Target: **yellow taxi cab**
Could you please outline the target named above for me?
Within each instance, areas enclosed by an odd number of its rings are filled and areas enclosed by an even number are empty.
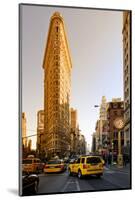
[[[62,172],[66,170],[66,165],[63,160],[57,159],[53,159],[55,160],[50,160],[46,163],[44,167],[44,171],[45,173]]]
[[[22,170],[25,174],[25,172],[30,173],[38,173],[43,171],[44,165],[39,158],[32,157],[28,157],[24,159],[23,158],[22,165]]]
[[[77,174],[78,178],[82,178],[83,176],[92,175],[96,175],[97,177],[101,177],[103,174],[104,166],[103,159],[98,156],[91,156],[87,155],[89,156],[80,156],[76,161],[75,159],[74,163],[69,164],[68,169],[68,171],[69,175],[76,174]]]

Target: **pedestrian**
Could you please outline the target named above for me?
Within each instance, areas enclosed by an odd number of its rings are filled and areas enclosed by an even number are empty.
[[[104,157],[105,165],[106,165],[108,161],[108,157],[107,152]]]
[[[111,154],[109,152],[108,157],[108,162],[107,160],[109,167],[111,164]]]
[[[123,165],[126,166],[127,162],[127,156],[124,152],[123,157]]]

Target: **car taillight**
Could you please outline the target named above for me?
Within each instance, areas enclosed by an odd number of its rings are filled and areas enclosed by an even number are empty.
[[[59,166],[55,166],[58,168],[63,168],[63,165],[57,165]]]
[[[83,164],[83,169],[87,169],[87,165],[85,164]]]

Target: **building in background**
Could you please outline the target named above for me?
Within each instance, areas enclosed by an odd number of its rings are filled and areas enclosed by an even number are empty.
[[[86,153],[86,143],[85,138],[83,134],[80,134],[79,143],[79,147],[80,145],[79,150],[79,155],[85,155]]]
[[[106,108],[107,104],[106,98],[107,97],[103,96],[102,97],[100,108],[100,120],[106,120],[107,118]]]
[[[70,110],[70,118],[71,134],[70,132],[71,138],[70,152],[70,156],[78,155],[83,154],[87,153],[86,152],[86,143],[84,135],[81,134],[81,130],[79,128],[78,121],[78,117],[77,110],[72,108]]]
[[[95,145],[91,148],[95,148],[92,150],[96,150],[94,151],[101,153],[106,151],[107,145],[106,147],[107,141],[107,111],[106,113],[107,103],[106,98],[107,97],[103,96],[102,97],[101,103],[99,107],[100,107],[99,118],[96,123],[95,129],[95,133],[93,135],[93,145]]]
[[[27,135],[27,125],[26,114],[24,111],[22,114],[22,156],[23,158],[27,157],[28,151],[28,150],[27,146],[28,148],[28,142],[27,138],[28,140]]]
[[[97,147],[96,142],[96,133],[95,131],[92,135],[92,141],[91,152],[95,153],[96,151],[96,145]]]
[[[51,18],[50,23],[47,41],[44,58],[43,64],[44,74],[44,108],[45,114],[44,123],[45,121],[44,138],[45,145],[44,147],[46,150],[47,156],[52,157],[56,155],[60,157],[67,156],[70,152],[70,101],[71,79],[71,70],[72,66],[71,61],[67,38],[63,19],[59,12],[55,12]]]
[[[71,128],[75,130],[77,128],[78,122],[78,117],[77,110],[72,108],[71,107],[70,112],[71,126]]]
[[[71,137],[70,152],[71,156],[76,154],[77,144],[79,140],[79,137],[77,137],[78,133],[78,129],[77,120],[78,116],[77,118],[77,110],[72,108],[70,110],[70,121],[71,131],[70,133]]]
[[[92,144],[93,146],[92,142],[91,144],[86,142],[86,155],[89,155],[92,151]],[[92,141],[93,141],[93,140],[92,139]]]
[[[96,121],[95,130],[94,138],[95,140],[95,149],[97,153],[99,150],[100,147],[101,149],[100,142],[100,124],[99,120]]]
[[[107,110],[106,112],[107,104],[106,98],[107,97],[103,96],[102,97],[100,108],[99,121],[99,131],[100,139],[99,137],[101,149],[100,151],[103,153],[106,153],[107,149],[107,142],[108,138],[107,127],[108,129],[107,124]]]
[[[123,63],[124,85],[124,118],[125,122],[124,133],[124,145],[127,150],[128,155],[129,154],[130,142],[130,107],[130,81],[131,83],[130,77],[131,59],[131,24],[131,12],[129,11],[124,11],[123,14],[123,32],[122,30],[123,36]]]
[[[117,162],[118,148],[118,131],[115,127],[114,124],[114,120],[118,117],[124,117],[124,102],[120,99],[122,98],[113,98],[111,102],[106,102],[106,100],[103,96],[102,98],[102,102],[100,108],[99,118],[96,122],[95,131],[93,134],[92,139],[92,152],[94,152],[99,153],[103,155],[107,155],[110,153],[115,155]],[[121,143],[123,149],[124,143],[124,130],[122,130],[121,133]]]
[[[28,145],[27,150],[28,148],[27,152],[28,150],[28,154],[31,154],[32,148],[32,139],[29,139],[28,141]]]
[[[124,118],[124,102],[119,98],[115,98],[117,99],[113,98],[111,102],[108,102],[107,107],[107,113],[108,129],[108,145],[109,143],[108,148],[109,152],[111,152],[115,157],[115,161],[117,161],[118,149],[118,131],[115,127],[114,125],[114,121],[117,117],[121,117]],[[123,148],[124,144],[124,130],[121,130],[121,145]]]
[[[44,141],[44,110],[39,110],[37,114],[37,152],[39,156],[40,157],[44,156],[45,157]]]
[[[70,110],[70,121],[71,119],[70,123],[71,129],[71,134],[70,132],[71,136],[71,156],[74,155],[79,154],[80,150],[80,133],[81,135],[78,123],[78,117],[77,110],[72,108]]]
[[[26,126],[27,128],[27,124],[26,115],[24,111],[22,114],[22,144],[25,149],[27,146],[27,135],[26,134],[27,130]]]

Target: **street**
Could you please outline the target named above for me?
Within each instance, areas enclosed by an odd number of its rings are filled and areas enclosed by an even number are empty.
[[[120,189],[129,189],[130,187],[130,173],[129,169],[125,168],[126,169],[111,168],[105,167],[104,174],[101,178],[98,178],[94,176],[89,177],[85,177],[82,179],[80,179],[76,176],[69,176],[67,171],[63,172],[64,173],[50,174],[41,174],[39,175],[40,181],[38,192],[38,194],[58,193],[74,192],[85,191],[107,190]]]

